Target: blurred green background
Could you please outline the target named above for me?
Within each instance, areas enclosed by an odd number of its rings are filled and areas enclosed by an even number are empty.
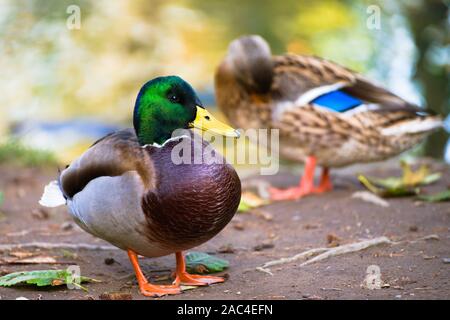
[[[275,54],[287,51],[322,56],[364,73],[383,84],[407,100],[424,105],[445,116],[449,113],[449,1],[432,0],[376,1],[295,0],[271,1],[170,0],[126,1],[0,0],[0,112],[0,133],[3,143],[12,136],[18,137],[24,145],[56,151],[61,161],[68,161],[81,152],[98,137],[118,127],[131,126],[131,116],[135,98],[141,84],[158,75],[179,74],[196,88],[205,104],[214,106],[213,76],[215,68],[223,56],[230,41],[243,34],[259,34],[268,40]],[[443,157],[448,134],[443,129],[430,138],[422,150],[426,154],[439,158]],[[80,7],[81,21],[80,29],[68,29],[67,20],[71,14],[67,9],[71,4]],[[380,9],[380,28],[372,28],[367,24],[373,13],[373,5]],[[446,157],[450,162],[450,150]]]

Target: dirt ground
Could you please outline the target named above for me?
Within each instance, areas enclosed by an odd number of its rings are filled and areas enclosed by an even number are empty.
[[[391,164],[350,168],[332,172],[335,190],[324,195],[312,196],[293,202],[277,202],[249,212],[237,214],[229,225],[216,238],[194,250],[215,254],[229,261],[228,280],[224,283],[187,291],[182,294],[160,299],[450,299],[450,264],[444,262],[444,258],[450,258],[450,203],[422,203],[411,198],[389,199],[389,208],[350,197],[354,192],[362,189],[356,178],[356,171],[381,176],[399,172]],[[31,299],[99,299],[104,292],[119,292],[131,295],[133,299],[150,299],[140,296],[131,265],[125,252],[118,250],[17,249],[18,250],[0,252],[0,275],[23,270],[60,269],[72,264],[80,265],[83,275],[98,279],[103,282],[86,284],[89,291],[70,290],[65,287],[38,288],[30,286],[0,288],[0,299],[15,299],[22,296]],[[72,221],[65,208],[42,210],[38,204],[44,185],[55,177],[55,170],[29,169],[2,166],[0,170],[0,188],[4,193],[5,202],[0,209],[0,244],[33,242],[108,244],[80,230]],[[383,244],[361,251],[338,256],[302,267],[299,261],[272,267],[272,275],[254,270],[268,261],[291,256],[309,249],[328,246],[330,241],[335,245],[341,245],[386,235],[392,241],[404,241],[396,245]],[[174,255],[155,259],[141,258],[141,266],[151,281],[161,284],[170,283],[171,271],[175,265]],[[378,290],[370,290],[362,286],[369,265],[379,265],[384,286]],[[12,263],[20,255],[24,255],[53,256],[60,264],[26,264]],[[297,175],[285,171],[279,175],[267,178],[272,184],[280,187],[297,183]],[[446,166],[435,164],[432,168],[446,173],[440,182],[426,188],[430,192],[441,190],[450,183],[450,172]],[[427,240],[413,241],[434,234]]]

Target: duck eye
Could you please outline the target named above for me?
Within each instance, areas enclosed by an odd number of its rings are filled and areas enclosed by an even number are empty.
[[[178,103],[180,100],[178,96],[174,94],[170,94],[172,95],[169,95],[169,100],[173,102]]]
[[[209,116],[205,116],[204,118],[209,121],[210,119],[210,117]]]

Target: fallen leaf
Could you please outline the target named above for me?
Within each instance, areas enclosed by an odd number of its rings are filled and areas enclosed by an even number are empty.
[[[429,174],[429,167],[425,165],[421,165],[421,167],[417,171],[413,172],[409,164],[405,161],[401,161],[400,164],[402,168],[403,172],[402,180],[402,184],[408,186],[412,186],[425,185],[433,183],[441,178],[441,173],[435,173]]]
[[[9,254],[10,256],[15,257],[21,259],[31,257],[35,255],[36,255],[36,253],[24,251],[10,251]]]
[[[448,189],[446,190],[441,192],[428,195],[419,195],[417,198],[420,200],[430,202],[437,202],[450,201],[450,189]]]
[[[334,234],[331,233],[327,235],[327,247],[329,247],[331,248],[339,246],[340,244],[341,239],[337,236]]]
[[[25,258],[21,259],[16,257],[8,258],[4,258],[0,260],[0,264],[67,264],[70,262],[66,262],[58,261],[53,257],[47,256],[37,256],[33,257]]]
[[[57,286],[65,284],[72,284],[78,286],[83,289],[80,284],[84,282],[99,282],[101,281],[90,278],[82,276],[78,278],[74,279],[72,273],[66,270],[37,270],[31,271],[16,272],[8,274],[4,276],[0,277],[0,286],[8,287],[20,284],[33,284],[37,286]]]
[[[261,198],[255,194],[249,191],[244,191],[241,196],[241,200],[238,209],[238,211],[243,212],[245,212],[257,207],[270,203],[266,200]]]
[[[188,252],[185,258],[186,264],[186,268],[188,272],[200,274],[220,272],[229,267],[229,262],[223,259],[216,257],[210,255],[205,253],[199,252]]]
[[[423,185],[427,185],[437,181],[441,178],[441,173],[429,173],[429,167],[423,164],[417,171],[412,171],[411,166],[402,160],[400,164],[403,172],[401,177],[392,177],[384,178],[366,177],[363,175],[359,175],[358,178],[363,185],[370,191],[375,194],[382,197],[397,197],[413,195],[417,195],[420,191],[418,187]]]
[[[194,286],[181,285],[180,287],[181,291],[185,291],[195,289],[198,287]]]
[[[65,283],[63,280],[59,279],[54,279],[53,281],[52,279],[51,285],[53,286],[57,286],[61,285]]]
[[[398,197],[414,195],[418,194],[419,190],[417,188],[413,188],[402,186],[392,188],[392,187],[387,188],[382,186],[376,186],[380,181],[374,178],[368,178],[362,175],[359,175],[358,178],[361,183],[370,191],[375,194],[381,197]]]

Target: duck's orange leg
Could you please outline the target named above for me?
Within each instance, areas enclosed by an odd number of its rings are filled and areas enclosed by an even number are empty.
[[[324,167],[323,169],[320,183],[318,187],[316,187],[314,191],[317,193],[321,193],[329,191],[333,189],[333,186],[330,179],[329,172],[329,168]]]
[[[193,275],[186,272],[186,267],[184,257],[182,252],[176,252],[176,261],[177,265],[176,272],[176,278],[173,283],[176,285],[180,285],[181,284],[185,285],[202,286],[211,284],[216,283],[224,282],[224,278],[220,277],[213,276]]]
[[[128,255],[134,269],[141,293],[145,296],[153,297],[157,297],[166,295],[177,294],[181,293],[181,289],[177,286],[173,285],[154,285],[148,282],[139,265],[138,260],[137,254],[132,250],[128,250]]]
[[[329,169],[324,167],[321,180],[319,187],[314,187],[314,173],[316,165],[316,157],[310,156],[306,158],[305,164],[304,173],[300,181],[299,186],[286,189],[269,188],[270,195],[272,200],[295,200],[300,198],[309,194],[326,192],[332,189],[332,186],[329,175]]]

